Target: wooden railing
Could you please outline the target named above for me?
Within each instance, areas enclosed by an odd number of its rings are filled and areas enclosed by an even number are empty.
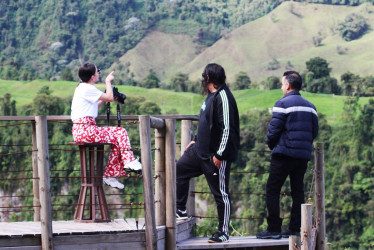
[[[176,249],[176,222],[175,218],[176,208],[176,122],[181,120],[181,146],[180,151],[182,155],[184,150],[191,140],[193,132],[192,121],[198,120],[198,116],[170,115],[160,116],[120,116],[124,120],[139,120],[139,125],[141,157],[143,168],[143,189],[144,203],[146,249],[157,249],[157,235],[156,226],[166,226],[166,234],[165,249]],[[48,135],[47,130],[48,121],[63,121],[70,120],[70,116],[0,116],[0,121],[35,121],[32,125],[32,145],[33,151],[32,156],[34,205],[34,221],[41,221],[41,237],[42,249],[49,249],[53,248],[52,219],[49,169]],[[302,244],[300,249],[325,249],[326,245],[325,235],[324,184],[324,157],[323,144],[315,142],[315,195],[314,199],[316,228],[312,230],[312,210],[309,203],[303,209],[301,238]],[[195,191],[194,178],[190,182],[190,195],[188,201],[187,208],[189,215],[195,215],[195,204],[194,199]],[[151,129],[154,129],[155,145],[155,172],[153,174],[151,141],[152,135]],[[298,240],[290,236],[289,249],[295,249]],[[99,116],[96,120],[105,120],[106,116]],[[117,116],[111,116],[110,120],[116,120]]]
[[[182,129],[181,150],[182,152],[191,139],[192,120],[198,120],[198,116],[170,115],[162,115],[158,116],[121,116],[121,120],[139,120],[139,125],[141,157],[143,168],[143,188],[144,204],[146,249],[157,249],[157,235],[156,226],[166,225],[166,236],[165,249],[175,249],[176,245],[176,223],[175,219],[176,205],[176,185],[175,181],[176,171],[176,120],[182,120]],[[32,125],[32,142],[33,152],[32,156],[33,178],[34,208],[34,221],[41,221],[41,241],[42,249],[53,249],[52,211],[50,185],[49,151],[48,148],[48,135],[47,131],[48,121],[63,121],[70,120],[70,116],[0,116],[0,121],[35,121]],[[152,164],[151,133],[151,128],[155,129],[155,147],[159,149],[155,152],[155,173],[157,177],[154,184],[153,182],[154,177]],[[105,116],[99,116],[95,120],[106,120]],[[115,116],[110,116],[111,121],[118,118]],[[194,204],[191,210],[194,214]]]

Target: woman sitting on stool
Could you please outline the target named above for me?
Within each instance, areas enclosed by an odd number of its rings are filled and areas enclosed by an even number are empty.
[[[96,88],[94,84],[99,81],[100,70],[92,63],[87,62],[80,67],[78,74],[82,82],[76,87],[71,107],[71,117],[73,124],[72,134],[75,142],[96,143],[109,143],[113,144],[111,153],[109,157],[108,163],[104,171],[104,175],[103,182],[112,187],[123,189],[124,185],[118,181],[115,177],[125,176],[127,171],[133,171],[137,173],[141,173],[142,166],[138,159],[134,157],[127,132],[124,128],[118,127],[97,127],[95,120],[98,114],[98,108],[105,102],[110,102],[114,101],[113,93],[111,83],[114,80],[113,71],[106,77],[105,81],[106,89],[105,93]]]

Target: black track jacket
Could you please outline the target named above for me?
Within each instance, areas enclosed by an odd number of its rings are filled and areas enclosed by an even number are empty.
[[[211,159],[214,155],[218,159],[232,162],[236,160],[240,142],[239,115],[235,99],[228,87],[224,85],[215,92],[209,94],[207,98],[203,104],[201,109],[197,135],[195,138],[197,152],[200,158],[205,159]]]

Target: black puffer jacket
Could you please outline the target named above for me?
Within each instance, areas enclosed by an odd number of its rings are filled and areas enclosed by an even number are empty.
[[[302,97],[298,91],[293,91],[288,93],[282,98],[276,102],[273,108],[273,113],[270,122],[267,135],[267,143],[270,149],[272,149],[272,154],[279,154],[288,156],[294,158],[308,160],[311,158],[312,144],[318,133],[318,118],[316,109],[314,105]]]

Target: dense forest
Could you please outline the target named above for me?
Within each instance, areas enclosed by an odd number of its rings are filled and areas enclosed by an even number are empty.
[[[114,0],[103,1],[91,0],[66,0],[58,1],[54,0],[18,1],[5,0],[0,2],[0,78],[26,80],[37,79],[58,79],[65,69],[70,69],[80,64],[84,61],[93,61],[102,68],[107,68],[127,51],[135,47],[146,34],[155,27],[166,32],[189,34],[195,38],[196,43],[207,46],[211,45],[220,38],[232,30],[248,22],[267,14],[280,4],[282,0],[271,1],[225,0],[201,0],[197,1],[193,0],[184,1],[180,0],[128,0],[124,1]],[[358,5],[364,2],[373,2],[373,0],[310,0],[301,2],[306,2],[343,5]]]

